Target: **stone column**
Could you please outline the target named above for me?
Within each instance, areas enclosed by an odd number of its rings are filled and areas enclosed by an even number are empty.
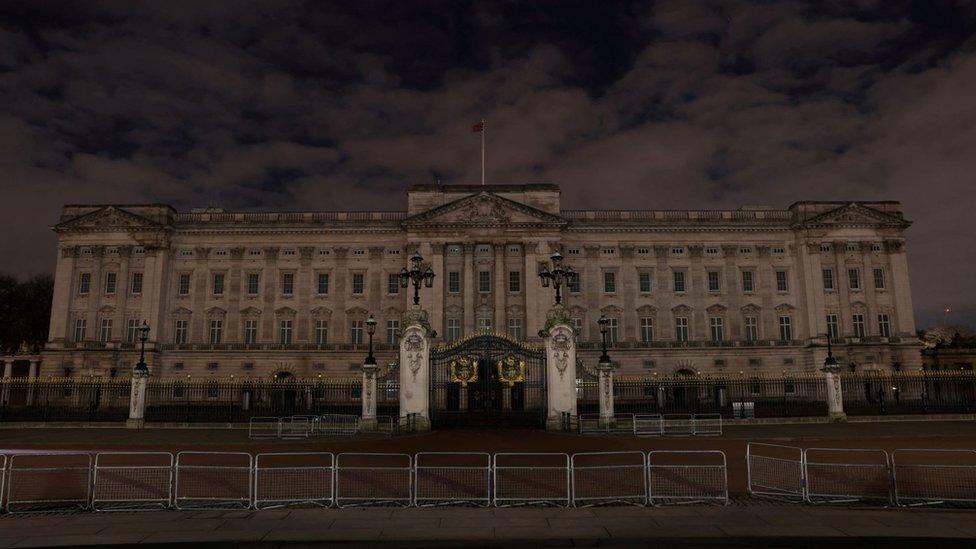
[[[363,374],[361,395],[362,409],[360,425],[362,430],[367,431],[374,431],[377,427],[376,381],[377,365],[364,363],[362,366]]]
[[[466,335],[473,333],[475,329],[475,318],[474,313],[476,288],[475,290],[474,257],[474,244],[466,243],[464,246],[464,259],[462,276],[463,280],[463,334]]]
[[[600,416],[599,421],[601,427],[609,427],[613,425],[615,417],[614,412],[613,366],[612,363],[598,363],[597,368],[599,379],[599,412]]]
[[[846,421],[846,415],[843,408],[843,399],[840,375],[841,368],[837,364],[830,366],[825,365],[821,370],[824,372],[827,392],[828,418],[832,421]]]
[[[75,268],[78,252],[78,246],[66,246],[61,248],[55,274],[50,323],[48,341],[62,343],[67,339],[71,339],[72,329],[70,314],[71,302],[76,291],[74,284],[77,276]]]
[[[573,328],[568,313],[562,305],[556,305],[548,312],[546,325],[541,334],[545,339],[547,379],[547,430],[575,429],[577,420],[576,369],[576,353]]]
[[[494,276],[493,292],[494,302],[493,308],[494,310],[494,332],[500,334],[507,333],[507,329],[505,305],[505,299],[507,291],[505,267],[505,249],[506,245],[503,243],[494,243],[494,260],[493,264]]]
[[[39,363],[39,359],[31,359],[30,361],[28,378],[31,383],[29,389],[27,401],[28,405],[34,405],[34,383],[37,379],[38,375]]]
[[[140,428],[144,427],[145,421],[144,417],[145,413],[146,402],[145,393],[149,374],[145,371],[134,370],[132,374],[130,394],[130,405],[129,416],[125,426],[128,428]]]
[[[430,430],[429,407],[429,361],[431,341],[436,335],[429,326],[427,312],[420,307],[412,306],[404,314],[401,324],[400,355],[400,416],[399,421],[402,429],[412,429],[421,431]]]
[[[537,242],[523,241],[524,264],[523,287],[525,319],[523,328],[527,339],[534,337],[539,329],[539,320],[537,312],[538,302],[540,295],[540,285],[538,277]]]

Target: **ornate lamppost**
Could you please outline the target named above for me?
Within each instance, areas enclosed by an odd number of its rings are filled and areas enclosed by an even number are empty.
[[[373,353],[373,337],[376,330],[377,322],[371,313],[365,322],[368,338],[368,354],[364,362],[364,366],[371,366],[375,367],[377,363]]]
[[[599,385],[600,425],[607,427],[611,426],[614,422],[613,373],[613,364],[608,354],[607,347],[607,340],[609,319],[602,314],[598,321],[600,327],[602,346],[602,352],[597,364],[597,368]]]
[[[140,335],[139,339],[141,345],[139,362],[134,367],[134,373],[138,375],[148,375],[149,371],[145,359],[145,346],[148,339],[148,335],[150,331],[150,327],[144,319],[143,325],[138,328]]]
[[[552,265],[551,270],[549,265],[544,265],[539,273],[542,286],[548,288],[551,283],[555,290],[555,302],[557,305],[561,304],[562,295],[561,289],[564,284],[568,284],[576,278],[577,274],[571,266],[562,266],[563,256],[557,251],[550,257]]]
[[[418,250],[410,259],[411,263],[411,269],[403,268],[399,274],[400,284],[402,288],[407,288],[412,281],[414,291],[413,302],[415,306],[419,304],[420,297],[419,292],[422,283],[425,288],[432,288],[435,275],[429,264],[426,268],[423,264],[423,259]]]
[[[608,368],[612,367],[612,362],[608,354],[607,347],[607,340],[609,320],[605,315],[601,315],[598,321],[602,339],[602,353],[598,361],[598,367],[603,367]]]

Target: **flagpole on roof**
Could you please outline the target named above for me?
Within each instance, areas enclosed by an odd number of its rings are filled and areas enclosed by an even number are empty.
[[[481,122],[482,128],[481,132],[482,140],[481,138],[482,144],[482,186],[486,185],[485,184],[485,160],[486,130],[485,119],[483,118]]]

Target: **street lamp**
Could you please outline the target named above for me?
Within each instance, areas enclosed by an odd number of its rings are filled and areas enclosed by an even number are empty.
[[[410,259],[412,264],[411,269],[402,268],[399,277],[401,287],[406,289],[412,281],[414,288],[414,294],[413,301],[414,305],[419,305],[420,296],[419,291],[422,283],[427,288],[432,288],[435,274],[429,265],[425,267],[423,265],[423,259],[418,250]]]
[[[832,370],[838,368],[838,362],[832,353],[831,343],[830,339],[830,335],[828,333],[827,340],[827,346],[828,354],[824,362],[824,369],[830,369]]]
[[[145,361],[145,345],[148,339],[148,335],[150,331],[150,328],[145,319],[143,323],[138,329],[140,333],[140,337],[139,337],[141,345],[139,362],[134,366],[134,373],[140,375],[148,375],[149,371]]]
[[[598,362],[598,367],[604,368],[608,368],[612,366],[612,363],[607,351],[607,339],[609,320],[605,315],[601,315],[598,321],[602,338],[602,352]]]
[[[373,336],[375,333],[377,322],[371,313],[365,322],[367,333],[369,337],[368,344],[368,355],[364,361],[364,365],[371,366],[376,366],[376,360],[373,354]]]
[[[552,264],[551,271],[549,265],[544,265],[540,271],[539,276],[542,282],[542,286],[548,288],[550,285],[550,281],[555,290],[555,303],[560,305],[562,297],[561,289],[564,284],[568,284],[576,278],[577,274],[570,266],[562,266],[563,256],[557,251],[550,257]]]

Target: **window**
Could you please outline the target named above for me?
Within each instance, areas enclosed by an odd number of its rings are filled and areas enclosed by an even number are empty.
[[[754,276],[753,271],[742,271],[742,288],[743,292],[750,293],[755,291]]]
[[[787,271],[783,270],[778,270],[775,272],[776,280],[776,286],[777,292],[788,292],[788,284]]]
[[[394,347],[398,345],[398,340],[399,320],[387,320],[386,325],[386,341],[389,346]]]
[[[874,268],[873,271],[874,285],[876,289],[885,289],[885,272],[883,268]]]
[[[780,340],[784,341],[788,341],[792,340],[792,324],[790,316],[779,316],[779,324]]]
[[[871,244],[871,251],[874,252],[881,252],[883,249],[882,244],[876,242]]]
[[[853,327],[854,337],[862,338],[865,337],[865,325],[864,318],[863,314],[853,314],[852,318],[853,322]]]
[[[353,256],[365,256],[367,250],[363,249],[355,249],[351,252]]]
[[[890,320],[888,314],[878,314],[878,321],[879,335],[883,337],[890,337]]]
[[[319,273],[317,276],[317,286],[316,290],[318,295],[327,295],[329,292],[329,273]]]
[[[390,295],[395,295],[399,294],[399,290],[400,286],[399,281],[399,277],[398,273],[388,273],[388,286],[387,293]]]
[[[242,369],[245,370],[253,370],[254,368],[254,363],[252,362],[246,362],[242,363]]]
[[[491,293],[491,275],[490,271],[478,271],[478,289],[479,293]]]
[[[683,342],[687,342],[689,339],[688,320],[687,317],[675,317],[675,337],[676,341]]]
[[[520,271],[509,271],[509,292],[516,293],[521,292],[521,275]]]
[[[227,250],[222,249],[214,251],[214,255],[217,256],[222,257],[227,255]]]
[[[187,344],[188,326],[188,320],[176,320],[174,330],[174,339],[176,344]]]
[[[214,371],[219,369],[219,363],[215,362],[209,362],[207,365],[207,370],[209,370]],[[217,396],[215,395],[207,395],[210,396]]]
[[[641,317],[640,320],[640,327],[641,341],[645,342],[649,342],[653,341],[653,317]]]
[[[578,342],[582,341],[583,335],[583,319],[579,317],[572,317],[572,324],[574,331],[574,341]]]
[[[828,243],[824,243],[820,244],[820,251],[823,252],[830,252],[831,250],[831,245]]]
[[[785,252],[785,248],[781,247],[773,247],[771,251],[774,254],[779,255],[783,255]]]
[[[210,343],[213,345],[220,344],[222,337],[222,320],[215,319],[210,321]]]
[[[711,340],[714,342],[719,342],[724,340],[723,319],[722,317],[710,317],[709,323],[710,325],[710,330]]]
[[[255,319],[247,319],[244,323],[243,343],[247,345],[253,345],[257,343],[257,337],[258,321]]]
[[[259,292],[259,287],[260,275],[257,273],[248,273],[246,281],[246,291],[248,295],[257,295]]]
[[[142,293],[143,279],[143,273],[139,272],[135,272],[131,274],[130,287],[130,293],[134,295],[140,294]]]
[[[649,255],[650,253],[650,248],[644,247],[638,247],[636,251],[637,255]]]
[[[117,280],[117,273],[113,272],[108,272],[110,273],[106,273],[105,284],[105,293],[110,295],[116,293]]]
[[[125,341],[129,343],[134,343],[138,338],[139,321],[136,319],[128,319],[126,326]]]
[[[360,320],[353,320],[350,324],[350,343],[356,345],[360,345],[363,343],[364,325],[364,321]]]
[[[353,295],[362,295],[364,292],[364,273],[352,273],[352,286],[351,290]]]
[[[327,344],[328,338],[328,323],[326,320],[316,319],[314,325],[314,341],[316,345],[323,345]]]
[[[855,268],[849,268],[848,271],[849,288],[853,290],[859,290],[861,286],[860,281],[860,276],[859,269]]]
[[[642,367],[646,369],[653,369],[656,365],[654,360],[642,360]],[[654,396],[654,389],[650,387],[650,392],[647,391],[649,387],[645,387],[645,396]]]
[[[293,295],[294,291],[294,273],[287,272],[289,273],[281,273],[281,285],[282,295],[288,296]]]
[[[828,314],[826,317],[827,330],[827,334],[830,339],[837,339],[839,336],[838,318],[836,314]]]
[[[607,339],[609,344],[614,344],[618,342],[618,320],[612,317],[608,317],[606,326],[607,332]]]
[[[508,321],[508,335],[513,338],[520,341],[523,337],[522,328],[522,319],[518,318],[509,318]]]
[[[189,294],[190,286],[190,278],[191,278],[189,273],[180,273],[178,281],[178,294],[184,296]]]
[[[111,340],[112,336],[112,328],[113,320],[109,318],[103,318],[100,322],[99,341],[106,342]]]
[[[581,255],[581,249],[579,248],[569,248],[567,251],[567,255]]]
[[[682,271],[675,271],[673,274],[673,290],[677,293],[681,293],[686,291],[685,282],[685,273]]]
[[[708,291],[714,293],[720,291],[720,273],[717,271],[708,271],[707,273]]]
[[[748,341],[758,341],[758,320],[756,316],[746,316],[744,326],[745,324],[745,339]]]
[[[615,276],[615,272],[611,271],[606,271],[603,273],[604,285],[604,293],[615,293],[616,289]]]
[[[858,243],[851,242],[846,244],[846,250],[849,252],[857,252],[859,248],[859,247]]]
[[[91,274],[87,272],[79,273],[78,290],[78,295],[87,295],[90,291]]]
[[[672,255],[683,255],[685,250],[684,247],[672,247],[671,250]]]
[[[567,285],[570,293],[580,293],[581,289],[580,282],[580,273],[574,273],[567,281]]]
[[[492,318],[485,316],[477,318],[477,329],[483,331],[492,331]]]
[[[456,318],[447,318],[447,329],[446,338],[448,342],[452,342],[458,340],[461,334],[460,319]]]
[[[289,319],[284,319],[279,321],[279,342],[283,345],[288,345],[292,343],[293,321]]]
[[[224,275],[219,273],[213,275],[213,281],[212,287],[213,291],[213,295],[218,296],[223,294],[224,290]]]
[[[448,293],[460,293],[460,272],[456,271],[449,271],[448,274]]]
[[[834,278],[834,274],[833,269],[827,268],[822,270],[823,286],[825,290],[835,290]]]
[[[639,278],[639,293],[650,293],[652,290],[652,276],[650,272],[639,272],[638,276]]]
[[[705,254],[713,256],[718,255],[719,251],[720,250],[716,247],[706,247],[705,250]]]
[[[86,334],[86,319],[80,318],[75,320],[74,337],[74,341],[84,341]]]

